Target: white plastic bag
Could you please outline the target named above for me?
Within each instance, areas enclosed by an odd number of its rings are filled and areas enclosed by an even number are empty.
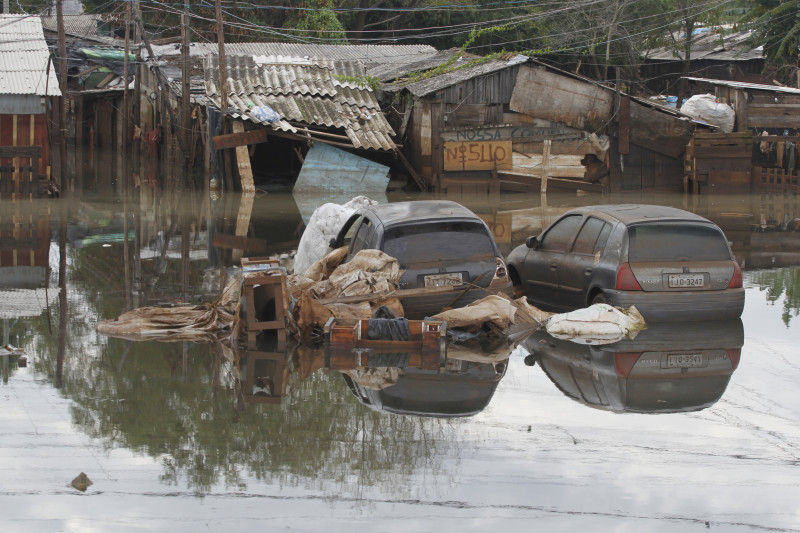
[[[716,97],[710,94],[692,96],[681,106],[680,111],[685,114],[710,124],[718,126],[723,133],[730,133],[733,131],[735,119],[735,112],[731,107],[723,103],[717,102]]]
[[[546,323],[546,331],[554,337],[564,340],[568,340],[581,344],[601,345],[616,342],[625,338],[634,338],[638,332],[646,327],[645,321],[635,306],[622,310],[606,304],[595,304],[589,307],[551,316]]]
[[[343,205],[328,203],[324,204],[316,209],[311,216],[300,241],[294,263],[294,273],[303,274],[313,264],[327,254],[330,249],[329,244],[330,240],[336,237],[340,229],[351,215],[359,208],[377,203],[365,196],[357,196]]]

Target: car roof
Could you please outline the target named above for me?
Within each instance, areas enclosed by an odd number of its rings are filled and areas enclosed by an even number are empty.
[[[612,217],[627,225],[646,222],[667,221],[673,221],[677,220],[707,223],[712,223],[708,219],[690,212],[680,209],[666,206],[643,204],[610,204],[608,205],[601,205],[587,206],[571,210],[570,213],[580,213],[584,214],[599,213]]]
[[[378,204],[362,208],[359,212],[371,212],[385,226],[408,222],[414,222],[427,219],[465,218],[469,219],[480,220],[478,216],[470,210],[462,205],[452,201],[444,200],[420,200],[394,203]]]

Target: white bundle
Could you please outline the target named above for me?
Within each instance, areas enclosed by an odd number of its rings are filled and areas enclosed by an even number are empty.
[[[330,240],[338,235],[340,229],[348,219],[357,209],[378,203],[365,196],[357,196],[343,205],[331,203],[326,203],[314,210],[301,238],[294,262],[294,272],[302,274],[314,263],[326,255],[330,249],[329,244]]]
[[[613,343],[627,337],[634,338],[638,332],[646,327],[645,321],[635,306],[622,310],[606,304],[597,303],[589,307],[562,314],[553,315],[546,321],[546,330],[551,336],[564,340],[570,340],[576,343],[600,345]]]
[[[718,102],[715,96],[710,94],[692,96],[680,108],[681,113],[719,127],[722,133],[730,133],[733,131],[735,119],[735,113],[733,109],[726,104]]]

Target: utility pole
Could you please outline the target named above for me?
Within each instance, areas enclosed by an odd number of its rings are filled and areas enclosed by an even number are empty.
[[[215,0],[215,8],[219,54],[218,63],[221,103],[221,119],[222,134],[228,133],[228,130],[225,119],[225,113],[228,107],[227,71],[226,60],[224,45],[224,32],[221,7],[221,0]],[[227,190],[233,190],[233,182],[232,173],[229,160],[227,153],[223,150],[219,154],[222,158]]]
[[[63,0],[57,0],[57,19],[58,41],[59,71],[59,87],[61,93],[59,111],[59,153],[60,157],[59,166],[59,188],[63,193],[66,189],[66,114],[67,116],[66,107],[68,99],[67,90],[67,73],[68,71],[63,13]]]
[[[182,116],[181,124],[184,137],[184,171],[185,177],[188,176],[190,159],[192,133],[191,128],[191,107],[190,78],[191,74],[190,53],[190,40],[188,10],[188,3],[184,3],[184,12],[181,17],[182,21],[182,94],[181,102],[182,106],[181,112]]]
[[[131,9],[130,2],[126,2],[125,29],[125,45],[123,71],[124,88],[123,93],[123,124],[122,155],[123,161],[122,184],[123,206],[123,246],[126,310],[131,309],[131,278],[129,240],[129,194],[131,171],[130,142],[130,122],[129,77],[130,33]]]

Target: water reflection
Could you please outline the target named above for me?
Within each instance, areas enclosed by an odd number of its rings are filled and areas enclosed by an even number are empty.
[[[742,322],[738,319],[732,321],[652,324],[634,338],[603,346],[584,345],[554,338],[544,332],[536,332],[527,339],[525,346],[529,353],[525,360],[528,365],[538,364],[554,384],[567,396],[590,407],[614,412],[657,413],[671,413],[706,409],[718,401],[725,391],[731,377],[739,364],[744,335]]]

